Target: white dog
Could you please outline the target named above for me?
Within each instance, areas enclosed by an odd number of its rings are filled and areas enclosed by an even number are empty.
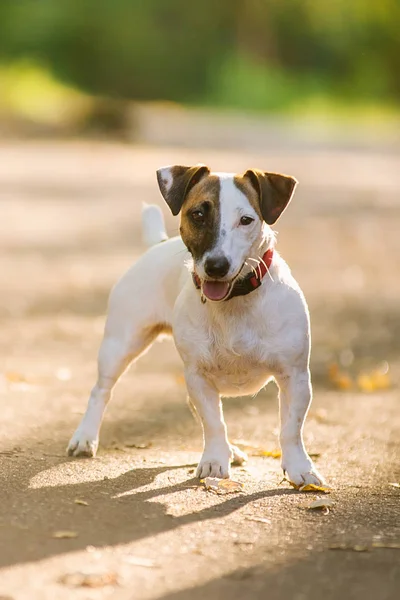
[[[273,378],[279,387],[280,404],[282,467],[290,481],[298,485],[310,483],[320,485],[323,481],[309,457],[303,444],[302,431],[312,394],[309,369],[310,337],[308,309],[302,293],[285,262],[274,249],[274,235],[270,227],[279,217],[289,203],[297,183],[293,177],[250,169],[243,175],[212,173],[204,164],[193,167],[176,166],[161,168],[157,173],[160,190],[174,215],[181,213],[180,237],[167,239],[161,211],[152,205],[144,210],[145,237],[154,244],[130,269],[117,284],[111,294],[104,338],[100,349],[98,380],[91,393],[87,410],[68,447],[68,454],[76,456],[94,456],[97,449],[101,420],[115,383],[131,362],[140,356],[161,333],[171,333],[183,362],[189,399],[201,419],[204,436],[204,451],[197,469],[197,476],[229,477],[231,460],[243,461],[247,456],[229,443],[222,410],[221,397],[255,394]]]

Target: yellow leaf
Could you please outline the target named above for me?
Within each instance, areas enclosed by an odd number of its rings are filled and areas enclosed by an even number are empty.
[[[318,492],[321,492],[327,494],[329,494],[331,490],[329,487],[323,486],[319,486],[312,484],[308,484],[298,487],[299,491],[309,492],[308,491]]]
[[[338,389],[345,390],[351,389],[353,386],[353,382],[351,378],[347,373],[340,371],[338,366],[336,363],[332,363],[328,369],[328,378]]]
[[[270,451],[262,449],[260,449],[251,454],[255,455],[253,456],[257,456],[270,457],[276,459],[281,457],[282,455],[281,450],[279,449],[275,449]]]
[[[343,373],[342,373],[340,374],[339,374],[335,382],[335,383],[338,388],[338,389],[345,390],[351,389],[353,387],[353,383],[351,379],[347,374]]]
[[[365,374],[360,374],[357,379],[357,384],[360,390],[369,393],[370,393],[376,390],[375,389],[373,381],[369,375]]]
[[[88,506],[89,504],[89,503],[83,500],[79,499],[76,499],[74,500],[75,504],[84,506]]]
[[[314,484],[308,484],[298,485],[291,481],[284,478],[283,481],[287,481],[293,488],[299,491],[306,492],[319,492],[323,493],[328,494],[331,492],[331,488],[324,486],[318,486]]]
[[[18,383],[27,382],[27,378],[20,373],[11,371],[9,371],[4,374],[6,380],[11,383]]]
[[[390,482],[392,483],[387,484],[395,488],[400,488],[400,483],[394,482]]]
[[[265,448],[255,445],[250,442],[243,440],[233,440],[233,443],[237,446],[242,450],[246,452],[252,456],[257,456],[277,458],[281,458],[281,451],[279,448],[271,450],[266,450]]]
[[[383,373],[377,370],[372,372],[370,376],[370,380],[375,390],[384,389],[389,389],[391,386],[391,382],[390,377],[388,373]]]

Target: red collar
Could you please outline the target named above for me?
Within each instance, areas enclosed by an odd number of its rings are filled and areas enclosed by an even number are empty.
[[[246,295],[261,286],[263,278],[269,269],[273,259],[273,248],[267,250],[264,254],[257,267],[255,267],[255,274],[253,271],[244,277],[236,280],[228,296],[225,301],[237,296]],[[197,289],[201,289],[201,284],[200,280],[196,274],[192,271],[192,277],[194,284]]]

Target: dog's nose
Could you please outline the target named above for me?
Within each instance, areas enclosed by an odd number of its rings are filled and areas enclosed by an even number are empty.
[[[207,258],[205,262],[204,267],[206,273],[209,277],[216,278],[224,277],[228,272],[230,267],[230,263],[226,257],[222,255],[223,256],[219,256],[211,257]]]

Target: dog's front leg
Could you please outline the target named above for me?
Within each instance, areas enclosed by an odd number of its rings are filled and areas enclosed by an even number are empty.
[[[230,463],[232,452],[230,445],[227,438],[227,431],[223,416],[222,405],[219,394],[215,388],[195,370],[190,369],[186,369],[185,374],[186,383],[190,401],[194,406],[202,422],[204,439],[204,451],[196,472],[196,476],[202,478],[209,476],[224,478],[228,478],[230,474]]]
[[[316,469],[305,449],[303,439],[303,427],[307,412],[311,402],[312,392],[309,369],[302,370],[294,369],[287,376],[278,378],[280,405],[280,420],[281,424],[280,441],[282,452],[282,467],[289,481],[299,486],[307,484],[323,485],[323,479]]]

